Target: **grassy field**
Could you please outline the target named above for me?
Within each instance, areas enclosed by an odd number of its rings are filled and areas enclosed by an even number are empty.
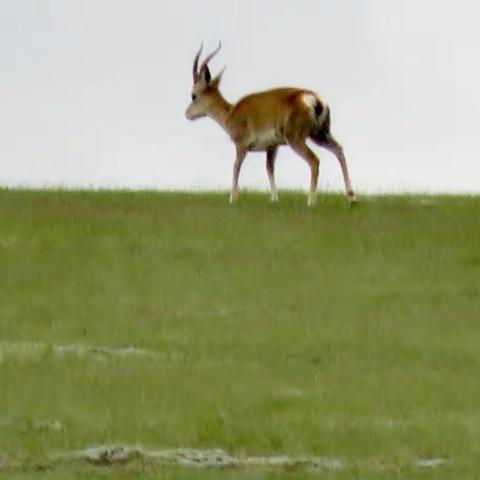
[[[320,196],[315,209],[307,209],[305,195],[284,192],[278,205],[271,205],[266,194],[242,193],[238,206],[228,206],[226,194],[195,194],[135,192],[0,191],[0,473],[0,478],[25,479],[239,479],[448,479],[480,478],[480,198],[468,197],[403,196],[364,198],[351,209],[339,195]],[[141,445],[147,448],[220,448],[237,457],[281,455],[318,457],[340,461],[341,468],[312,471],[293,462],[290,468],[179,468],[140,458],[108,466],[96,466],[82,459],[59,461],[55,455],[99,445]],[[429,469],[429,461],[440,463]]]

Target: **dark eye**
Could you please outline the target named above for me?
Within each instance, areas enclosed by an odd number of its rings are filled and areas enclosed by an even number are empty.
[[[193,93],[191,97],[193,102],[194,101],[195,101],[197,97],[198,96],[194,94]]]

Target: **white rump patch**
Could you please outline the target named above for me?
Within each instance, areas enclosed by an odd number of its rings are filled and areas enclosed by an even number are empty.
[[[320,97],[320,96],[314,93],[304,93],[302,96],[302,100],[309,110],[313,120],[317,125],[322,126],[328,114],[328,106]],[[321,112],[318,117],[316,113],[316,109],[318,102],[322,107]]]
[[[324,104],[320,98],[316,95],[313,93],[306,93],[302,95],[302,99],[304,103],[308,108],[310,111],[312,118],[312,120],[317,121],[317,118],[315,112],[315,108],[318,102],[323,106],[324,106]]]
[[[317,96],[311,93],[306,93],[302,95],[302,99],[306,106],[312,109],[314,109],[318,101],[322,102],[321,101]]]

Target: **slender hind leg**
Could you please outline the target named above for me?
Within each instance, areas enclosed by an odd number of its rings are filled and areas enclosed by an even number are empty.
[[[237,146],[236,155],[236,160],[234,164],[233,173],[232,187],[230,197],[230,203],[236,202],[238,198],[238,181],[241,168],[243,162],[247,153],[245,149]]]
[[[271,202],[278,202],[278,197],[275,182],[274,170],[275,168],[275,160],[278,149],[277,147],[270,147],[267,151],[266,167],[270,185],[271,195]]]
[[[345,185],[347,195],[347,199],[351,202],[355,202],[356,198],[353,190],[349,176],[348,169],[344,152],[343,147],[335,140],[336,139],[329,134],[326,137],[325,142],[320,144],[322,146],[327,149],[334,154],[337,158],[339,162],[341,167]]]
[[[305,159],[310,166],[311,170],[311,177],[310,190],[308,198],[308,206],[312,206],[315,204],[318,179],[319,171],[319,161],[317,157],[305,142],[305,139],[300,139],[293,141],[289,141],[289,144],[294,151],[303,158]]]

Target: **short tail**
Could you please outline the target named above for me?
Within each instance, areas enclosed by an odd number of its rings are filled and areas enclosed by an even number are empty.
[[[319,145],[324,145],[329,142],[330,134],[330,110],[327,104],[322,103],[319,99],[315,106],[314,112],[316,121],[310,133],[310,137],[313,141]]]
[[[327,104],[318,99],[315,105],[314,109],[316,121],[317,125],[316,124],[317,129],[322,130],[327,129],[328,131],[330,124],[330,110]]]

